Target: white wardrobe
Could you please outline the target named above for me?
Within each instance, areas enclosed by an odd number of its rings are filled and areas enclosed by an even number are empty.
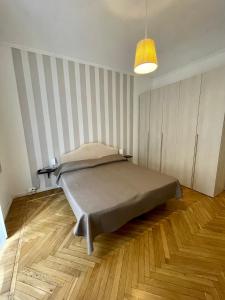
[[[225,123],[224,119],[225,113],[225,66],[208,72],[179,82],[146,92],[140,96],[139,117],[139,164],[158,171],[178,178],[181,184],[208,195],[213,196],[223,191],[225,187]]]

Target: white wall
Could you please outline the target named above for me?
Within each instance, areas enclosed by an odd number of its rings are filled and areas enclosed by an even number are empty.
[[[31,187],[30,175],[29,173],[27,156],[21,116],[18,99],[15,78],[10,49],[6,47],[0,47],[0,161],[1,165],[0,180],[0,205],[5,218],[9,208],[13,197],[16,195],[27,192],[29,187]]]

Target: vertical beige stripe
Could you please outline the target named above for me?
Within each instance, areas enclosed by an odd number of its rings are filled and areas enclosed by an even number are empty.
[[[133,155],[133,140],[134,132],[133,121],[134,105],[133,101],[134,95],[133,96],[134,90],[134,76],[130,76],[130,118],[129,116],[130,122],[130,154]],[[136,141],[135,141],[136,143],[138,142]]]
[[[113,145],[113,104],[112,93],[113,95],[112,88],[112,71],[110,70],[107,71],[108,75],[108,108],[109,126],[109,145]]]
[[[127,75],[127,154],[131,154],[130,149],[130,140],[131,136],[130,127],[130,77],[131,76]]]
[[[123,109],[123,75],[124,74],[120,73],[120,148],[124,151],[126,150],[124,149],[123,148],[123,130],[124,132],[123,128],[124,124],[123,123],[123,112],[124,114]]]
[[[62,123],[63,136],[64,146],[64,152],[68,152],[70,150],[69,133],[68,119],[66,103],[66,102],[65,81],[63,67],[63,59],[57,58],[56,59],[57,79],[59,96],[60,110],[61,117]]]
[[[93,140],[95,143],[98,139],[97,134],[97,120],[96,103],[96,88],[94,68],[92,65],[90,68],[90,88],[91,98],[92,116],[92,124],[93,136]]]
[[[70,150],[73,150],[75,147],[74,141],[74,137],[73,118],[72,111],[71,96],[70,89],[69,76],[68,61],[64,59],[63,60],[63,66],[65,85],[66,102],[67,114],[68,122],[69,138]]]
[[[83,123],[83,127],[84,143],[88,143],[89,139],[89,132],[88,121],[87,104],[86,87],[85,67],[85,65],[83,64],[79,64],[80,76],[80,83],[81,99],[82,111]]]
[[[64,143],[63,132],[62,123],[62,119],[60,105],[59,91],[58,84],[58,80],[56,64],[56,58],[52,57],[50,57],[52,73],[53,89],[55,103],[56,119],[57,125],[57,129],[59,145],[60,154],[62,154],[65,152]]]
[[[92,114],[92,110],[91,95],[90,78],[90,69],[89,65],[86,64],[85,66],[86,82],[86,87],[87,105],[88,120],[89,136],[89,142],[93,142],[93,129]]]
[[[105,98],[104,89],[105,91],[104,84],[104,71],[101,67],[99,70],[99,75],[100,93],[100,99],[101,117],[101,141],[104,143],[106,143],[106,132],[105,115]]]
[[[108,73],[106,69],[104,69],[104,94],[105,110],[105,124],[106,132],[105,130],[106,134],[106,144],[109,145],[109,114],[108,97]],[[103,125],[104,127],[104,124]]]
[[[117,146],[119,149],[120,145],[120,75],[117,71],[116,73],[116,123],[117,139]]]
[[[74,134],[73,139],[74,146],[75,148],[79,147],[80,143],[80,133],[79,128],[78,111],[77,98],[76,89],[75,70],[75,66],[74,62],[70,61],[68,62],[69,66],[69,83],[70,89],[71,101],[73,121],[73,130]]]
[[[101,122],[101,115],[100,98],[100,92],[99,75],[99,68],[95,67],[95,74],[96,90],[96,100],[97,122],[98,141],[101,142],[102,140]]]
[[[75,77],[76,85],[77,102],[78,112],[78,117],[79,127],[80,143],[81,145],[84,144],[84,135],[83,118],[82,103],[81,94],[81,90],[80,75],[80,71],[79,64],[77,63],[75,63],[75,73],[76,79]]]
[[[116,74],[113,70],[112,73],[112,93],[113,109],[113,144],[115,148],[117,145],[117,117],[116,112],[117,114],[116,103]]]
[[[127,154],[127,75],[125,74],[123,74],[123,148],[125,153]]]

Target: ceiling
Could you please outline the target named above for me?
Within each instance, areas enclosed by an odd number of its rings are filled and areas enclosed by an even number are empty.
[[[137,41],[144,36],[144,0],[40,0],[36,1],[26,0],[0,0],[0,42],[7,42],[47,51],[71,57],[92,63],[106,66],[115,69],[129,72],[133,71],[134,54]],[[150,36],[154,38],[157,44],[159,69],[150,76],[158,76],[183,66],[195,60],[201,59],[225,48],[225,0],[149,0],[150,15],[149,20],[149,26]]]

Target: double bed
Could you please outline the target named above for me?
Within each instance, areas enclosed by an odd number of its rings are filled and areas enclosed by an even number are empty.
[[[126,158],[118,154],[118,150],[114,148],[101,144],[85,144],[78,149],[67,154],[63,155],[61,164],[54,173],[57,178],[57,184],[63,189],[77,220],[74,230],[74,234],[86,237],[88,254],[91,254],[93,250],[93,242],[95,237],[100,234],[115,231],[130,220],[147,212],[169,199],[174,197],[181,198],[181,190],[180,185],[177,179],[146,168],[140,167],[132,163]]]

